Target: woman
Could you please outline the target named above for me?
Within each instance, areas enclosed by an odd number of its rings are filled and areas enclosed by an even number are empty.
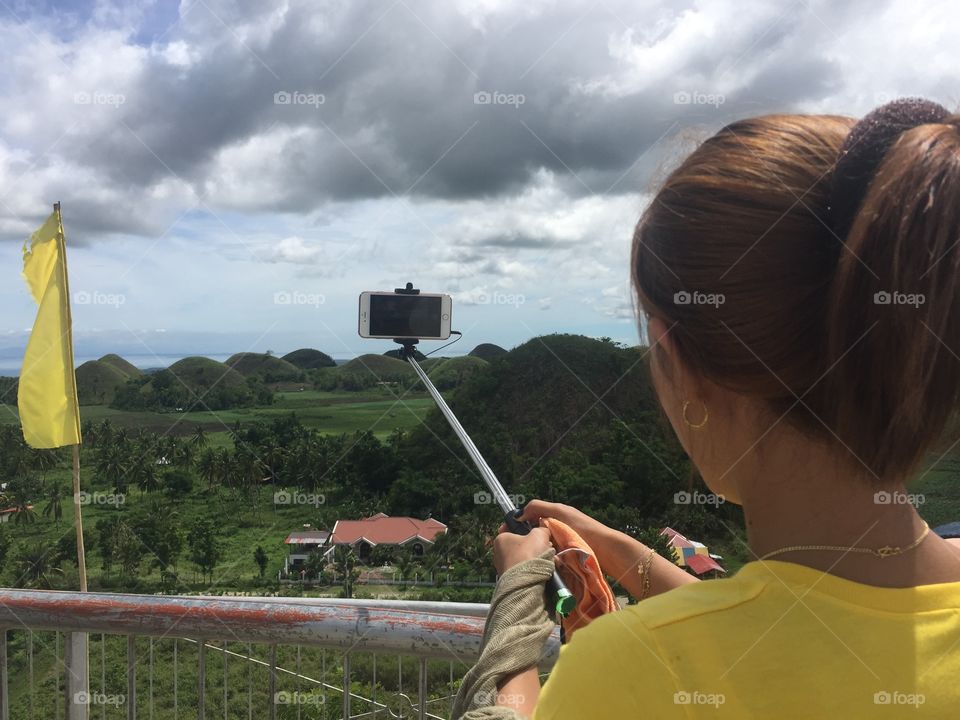
[[[571,525],[596,551],[602,567],[642,602],[596,620],[571,639],[541,692],[534,668],[499,680],[500,703],[539,720],[559,718],[952,717],[960,703],[960,545],[931,533],[905,494],[905,485],[931,451],[941,448],[960,395],[960,117],[933,103],[911,99],[885,105],[860,121],[834,116],[775,115],[734,122],[706,141],[670,175],[639,222],[633,241],[632,280],[647,323],[653,384],[669,421],[709,489],[744,508],[750,555],[755,558],[730,579],[697,582],[641,544],[563,505],[533,500],[525,509],[523,519],[557,518]],[[549,550],[547,532],[539,528],[526,537],[502,533],[494,546],[500,573]]]

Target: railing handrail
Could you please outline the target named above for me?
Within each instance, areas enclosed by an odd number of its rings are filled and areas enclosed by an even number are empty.
[[[223,596],[167,596],[39,590],[0,589],[0,627],[37,629],[277,644],[302,644],[354,652],[380,652],[472,663],[478,658],[485,620],[481,615],[429,610],[409,601],[382,601],[312,598],[258,598]],[[553,666],[559,651],[559,635],[555,631],[545,647],[540,666],[544,671]]]
[[[489,603],[477,603],[434,601],[416,601],[392,599],[372,599],[282,596],[206,595],[155,595],[155,597],[173,597],[187,599],[210,598],[262,602],[271,602],[325,606],[350,606],[394,609],[430,613],[482,617],[486,617],[489,610]]]

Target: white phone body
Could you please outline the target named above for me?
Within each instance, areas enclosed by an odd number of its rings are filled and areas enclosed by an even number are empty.
[[[415,295],[398,294],[393,292],[368,291],[361,293],[359,299],[358,330],[360,337],[390,339],[408,337],[429,340],[446,340],[451,336],[452,300],[451,295],[423,293]]]

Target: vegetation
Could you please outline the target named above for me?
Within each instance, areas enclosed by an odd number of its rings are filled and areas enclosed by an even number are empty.
[[[273,355],[248,352],[234,354],[224,363],[245,377],[256,377],[266,383],[289,382],[303,382],[306,376],[302,369],[281,358],[274,357]]]
[[[93,360],[84,363],[77,368],[76,374],[78,398],[81,403],[90,405],[105,404],[110,404],[118,387],[122,386],[130,378],[113,365],[97,360]]]
[[[309,370],[324,367],[336,367],[336,362],[327,354],[315,349],[304,348],[296,350],[284,355],[282,359],[298,368],[305,370]]]
[[[210,371],[227,372],[227,387],[250,392],[251,382],[268,387],[260,377],[246,378],[225,363],[182,363],[171,375],[189,381],[201,398],[177,413],[173,391],[153,374],[128,379],[161,409],[122,410],[101,405],[82,406],[84,444],[81,455],[84,529],[90,590],[177,594],[237,592],[472,601],[489,600],[490,587],[468,587],[464,581],[493,580],[490,539],[500,523],[500,511],[490,503],[465,453],[430,400],[402,379],[364,390],[271,392],[272,404],[217,410],[202,407],[219,384]],[[744,561],[742,521],[736,508],[674,504],[676,490],[704,489],[663,420],[652,393],[646,360],[639,349],[571,335],[553,335],[534,339],[497,358],[429,358],[424,364],[492,467],[518,501],[538,496],[572,504],[668,554],[658,530],[666,524],[708,544],[731,571]],[[18,510],[0,528],[0,585],[60,589],[77,588],[76,546],[68,450],[37,450],[24,446],[12,407],[0,425],[0,475],[8,485],[0,493],[0,505]],[[420,557],[405,549],[377,546],[365,565],[345,547],[328,558],[316,551],[292,578],[282,577],[286,534],[305,525],[329,529],[337,518],[363,518],[377,512],[441,519],[450,529]],[[23,633],[12,633],[9,645],[14,717],[28,716],[34,700],[41,717],[56,696],[56,664],[47,643],[35,655],[36,698],[25,691],[28,662]],[[954,489],[960,462],[950,456],[926,470],[910,490],[925,498],[919,512],[933,525],[960,518],[960,500]],[[155,642],[156,718],[173,717],[169,689],[172,641]],[[91,657],[105,657],[108,686],[124,692],[125,642],[108,638],[104,647],[92,636]],[[396,689],[398,673],[416,672],[381,656],[378,660],[378,694]],[[179,640],[181,688],[195,687],[196,647]],[[230,657],[229,687],[246,688],[248,664]],[[449,667],[428,668],[430,694],[443,695]],[[363,362],[305,371],[363,377]],[[333,717],[337,702],[302,709],[304,718]],[[370,584],[373,572],[420,584],[415,587]],[[375,354],[377,373],[409,367],[391,358]],[[208,682],[222,682],[222,665],[208,654]],[[352,655],[356,678],[370,678],[363,653]],[[254,682],[254,707],[269,707],[263,683]],[[207,713],[223,712],[220,694],[207,692]],[[319,667],[323,660],[312,649],[302,648],[304,666]],[[281,667],[294,667],[292,648],[279,648]],[[247,699],[230,697],[229,711],[239,713]],[[280,490],[298,501],[276,502]],[[405,688],[415,686],[417,677],[404,675]],[[245,644],[230,648],[243,657]],[[183,708],[192,702],[184,688]],[[262,660],[266,648],[253,648]]]
[[[115,390],[112,406],[118,409],[135,410],[147,409],[159,411],[201,409],[218,410],[268,404],[272,401],[272,392],[258,376],[246,377],[228,365],[204,357],[187,357],[158,372],[129,379],[125,384]]]
[[[475,357],[488,361],[493,360],[507,353],[507,350],[497,345],[490,343],[482,343],[474,348],[469,355]]]

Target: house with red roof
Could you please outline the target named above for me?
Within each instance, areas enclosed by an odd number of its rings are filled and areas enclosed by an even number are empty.
[[[431,518],[424,520],[408,517],[391,517],[381,512],[370,517],[359,520],[337,520],[329,537],[330,553],[337,546],[349,546],[361,560],[366,560],[372,548],[382,545],[409,548],[414,555],[423,555],[428,548],[433,545],[436,537],[447,532],[447,525]]]

